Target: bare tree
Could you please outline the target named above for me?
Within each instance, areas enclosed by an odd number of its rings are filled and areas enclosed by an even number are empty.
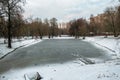
[[[116,26],[116,13],[114,9],[115,8],[107,8],[105,13],[107,18],[106,19],[106,23],[108,24],[108,28],[109,26],[114,34],[114,38],[115,37],[119,36],[117,35]]]
[[[88,29],[87,31],[87,21],[85,19],[81,18],[79,19],[70,21],[69,23],[70,27],[69,29],[69,33],[71,36],[75,36],[76,39],[80,37],[78,36],[83,36],[83,38],[84,40],[87,33]]]
[[[45,33],[46,31],[46,36],[47,34],[49,39],[50,37],[50,33],[51,35],[50,28],[50,24],[48,19],[46,18],[44,21],[44,26],[46,29]]]
[[[57,31],[58,33],[58,28],[57,19],[56,18],[52,18],[51,20],[50,18],[50,25],[51,29],[50,27],[51,32],[50,30],[52,38],[54,37],[52,36],[57,36],[58,35]]]
[[[118,6],[117,10],[117,14],[116,17],[117,15],[116,20],[116,25],[117,23],[116,27],[117,25],[118,34],[119,36],[120,32],[120,6]]]
[[[12,27],[12,16],[13,16],[23,11],[21,7],[21,3],[24,3],[26,1],[24,0],[0,0],[0,5],[1,3],[2,8],[1,8],[3,13],[5,14],[8,19],[8,23],[7,27],[8,31],[8,48],[11,48],[12,47],[11,43],[12,33],[11,31]]]

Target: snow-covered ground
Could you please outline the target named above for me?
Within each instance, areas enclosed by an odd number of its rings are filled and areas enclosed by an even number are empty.
[[[67,35],[61,35],[61,37],[55,37],[52,39],[76,39],[73,37],[71,37]]]
[[[41,80],[119,80],[120,78],[120,62],[118,61],[110,61],[105,63],[90,65],[86,65],[79,61],[74,61],[70,62],[61,64],[51,64],[40,66],[36,66],[28,68],[22,69],[12,70],[12,69],[7,72],[2,74],[1,76],[0,74],[0,80],[25,80],[25,76],[26,78],[26,80],[34,80],[36,72],[40,72],[39,73],[42,77],[43,79]]]
[[[1,58],[13,51],[18,48],[24,46],[28,46],[39,42],[43,40],[37,39],[23,39],[19,40],[17,39],[13,39],[14,42],[12,44],[12,48],[11,49],[7,48],[7,44],[4,44],[4,39],[0,39],[0,44],[1,42],[0,47],[0,58]]]
[[[109,55],[110,54],[117,54],[112,56],[116,56],[118,57],[110,61],[104,62],[106,63],[101,63],[97,64],[87,65],[83,63],[78,59],[74,60],[76,61],[66,62],[68,63],[54,64],[38,65],[31,67],[22,69],[18,69],[16,70],[12,69],[0,75],[0,80],[25,80],[26,77],[26,80],[33,80],[34,77],[35,79],[36,72],[39,72],[40,74],[43,78],[42,80],[120,80],[120,60],[118,55],[120,54],[120,50],[119,52],[120,46],[120,40],[116,38],[112,37],[105,38],[103,37],[87,37],[85,41],[89,42],[99,48],[101,48],[107,51]],[[60,39],[59,37],[58,39]]]
[[[98,36],[94,37],[85,37],[87,38],[83,41],[85,41],[89,42],[97,47],[101,48],[107,51],[108,51],[109,54],[113,54],[113,56],[117,57],[115,58],[120,58],[120,40],[117,36],[116,38],[112,36],[107,37],[109,38],[104,38],[104,36]]]
[[[55,37],[51,38],[50,39],[74,39],[76,38],[66,35],[61,35],[61,37],[57,36],[59,37]],[[45,36],[44,38],[43,36],[43,41],[45,39],[49,39],[48,37],[49,36]]]

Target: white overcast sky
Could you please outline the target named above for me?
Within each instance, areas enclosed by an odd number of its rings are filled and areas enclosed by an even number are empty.
[[[82,17],[85,18],[89,18],[89,17],[91,14],[96,15],[102,13],[104,10],[105,12],[106,7],[111,6],[117,5],[118,3],[118,1],[116,0],[115,1],[111,0],[27,0],[27,2],[25,6],[25,11],[24,15],[26,19],[27,18],[31,16],[34,18],[38,18],[36,17],[43,19],[47,18],[49,19],[54,17],[58,19],[59,22],[64,22],[74,19]]]

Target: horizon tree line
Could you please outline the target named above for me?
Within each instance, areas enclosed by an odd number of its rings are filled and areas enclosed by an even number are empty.
[[[11,42],[12,44],[12,38],[17,38],[19,39],[26,36],[32,36],[32,38],[38,38],[42,39],[44,36],[48,36],[48,38],[52,38],[55,36],[61,36],[62,34],[67,35],[74,36],[76,39],[80,37],[81,35],[85,40],[85,36],[92,36],[99,35],[103,35],[106,37],[109,35],[114,35],[114,37],[117,37],[120,33],[120,6],[114,7],[108,7],[105,11],[104,13],[100,14],[97,16],[91,15],[89,21],[83,18],[77,18],[79,19],[70,20],[67,24],[66,22],[67,26],[66,28],[60,28],[58,27],[58,23],[56,18],[52,18],[48,20],[47,18],[43,20],[42,20],[39,18],[32,19],[32,18],[29,20],[24,18],[22,14],[24,11],[22,7],[25,3],[27,1],[23,0],[0,0],[0,37],[4,37],[4,38],[8,39],[8,48],[10,48],[12,47]]]
[[[114,37],[118,37],[120,34],[120,6],[114,6],[116,7],[111,7],[105,8],[107,9],[103,12],[105,13],[99,14],[97,16],[91,15],[89,21],[85,19],[81,18],[76,19],[72,20],[69,22],[68,21],[69,26],[68,24],[69,31],[69,35],[71,36],[75,36],[75,38],[79,38],[79,36],[83,36],[84,39],[86,35],[87,36],[94,36],[99,35],[97,36],[102,35],[104,35],[106,37],[109,35],[114,35]]]

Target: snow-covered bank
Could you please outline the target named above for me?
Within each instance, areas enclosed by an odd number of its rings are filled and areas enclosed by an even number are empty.
[[[83,40],[91,43],[96,46],[100,48],[101,47],[103,49],[107,49],[108,51],[108,53],[110,53],[117,57],[118,58],[120,58],[120,39],[118,38],[112,37],[114,36],[109,36],[108,38],[104,38],[104,36],[97,36],[95,37],[87,37],[85,38],[87,39]]]
[[[26,40],[22,40],[22,41],[13,40],[17,42],[13,43],[12,44],[12,48],[11,49],[7,48],[7,44],[0,44],[0,58],[2,58],[11,52],[20,47],[25,46],[27,46],[43,41],[39,39],[30,39]],[[3,43],[3,39],[0,40],[1,42],[2,43]]]
[[[61,35],[61,38],[60,36],[51,38],[50,39],[75,39],[74,37],[71,37],[67,35]],[[47,37],[43,37],[43,41],[45,39],[49,39],[48,37],[46,36]]]
[[[55,37],[52,39],[74,39],[76,38],[66,35],[61,35],[61,37]]]
[[[59,64],[49,64],[41,66],[36,66],[28,68],[23,69],[19,69],[15,70],[12,69],[5,73],[0,76],[0,80],[25,80],[24,76],[25,74],[27,76],[26,80],[35,80],[31,78],[34,78],[37,71],[38,73],[39,71],[40,75],[44,78],[41,80],[119,80],[120,78],[120,62],[117,61],[111,62],[104,63],[91,65],[86,65],[79,61],[73,61],[71,62]]]

